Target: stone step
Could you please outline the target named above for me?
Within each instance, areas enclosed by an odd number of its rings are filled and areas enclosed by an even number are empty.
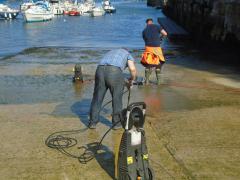
[[[189,33],[182,27],[177,24],[172,20],[170,18],[164,17],[160,17],[162,18],[158,18],[158,22],[167,32],[169,37],[172,38],[187,38],[189,37]]]

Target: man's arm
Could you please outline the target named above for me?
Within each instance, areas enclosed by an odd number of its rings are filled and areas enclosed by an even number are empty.
[[[127,61],[128,65],[128,68],[131,75],[131,80],[130,78],[131,81],[135,80],[137,75],[137,71],[135,66],[134,61],[130,60]]]
[[[142,32],[142,37],[145,42],[145,34],[143,30]]]
[[[162,28],[160,32],[163,36],[167,36],[168,35],[166,31],[163,29]]]

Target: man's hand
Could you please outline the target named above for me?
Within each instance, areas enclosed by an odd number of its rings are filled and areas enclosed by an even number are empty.
[[[163,28],[160,33],[164,36],[167,36],[168,34]]]
[[[125,79],[125,86],[129,89],[131,89],[133,85],[133,80],[129,79]]]

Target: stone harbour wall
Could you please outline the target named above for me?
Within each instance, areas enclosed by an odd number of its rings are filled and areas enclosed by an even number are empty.
[[[161,3],[163,10],[164,14],[171,18],[181,25],[189,32],[195,37],[195,39],[200,41],[209,40],[220,42],[226,42],[232,44],[239,44],[240,40],[240,0],[162,0]]]

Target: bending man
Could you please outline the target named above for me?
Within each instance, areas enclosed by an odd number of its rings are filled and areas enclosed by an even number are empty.
[[[118,49],[110,51],[101,59],[96,71],[95,76],[95,85],[94,90],[93,97],[90,110],[90,117],[89,128],[94,129],[96,128],[96,125],[99,121],[99,116],[103,100],[106,93],[109,88],[112,98],[112,105],[113,111],[112,120],[112,124],[118,124],[112,129],[117,129],[121,127],[121,123],[117,123],[120,119],[118,113],[122,112],[122,95],[123,97],[124,82],[123,71],[127,66],[132,77],[129,80],[129,84],[131,85],[133,80],[135,80],[136,76],[136,69],[134,63],[134,59],[128,51],[124,49]]]

